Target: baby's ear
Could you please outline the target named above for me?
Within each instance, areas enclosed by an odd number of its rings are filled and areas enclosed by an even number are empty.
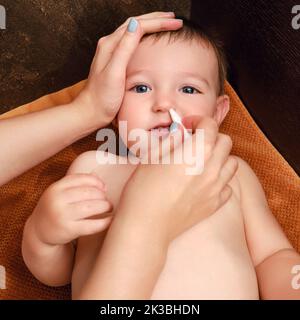
[[[227,114],[230,108],[230,101],[229,96],[224,94],[225,95],[222,95],[217,98],[216,107],[213,117],[215,119],[219,126],[220,126]]]

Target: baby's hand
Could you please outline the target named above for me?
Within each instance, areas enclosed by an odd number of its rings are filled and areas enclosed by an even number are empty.
[[[81,236],[94,234],[105,230],[109,225],[112,219],[111,215],[107,217],[99,218],[92,217],[98,214],[103,214],[112,211],[112,204],[107,200],[105,187],[103,182],[96,176],[92,174],[75,174],[68,175],[53,184],[44,192],[39,201],[30,218],[38,239],[44,243],[52,245],[62,245],[68,243]]]

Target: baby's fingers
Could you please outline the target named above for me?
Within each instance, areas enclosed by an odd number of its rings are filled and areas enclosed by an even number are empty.
[[[104,200],[106,197],[106,193],[102,190],[96,187],[82,186],[78,187],[70,188],[65,189],[63,194],[65,198],[70,204],[73,203],[85,201],[90,200]]]
[[[71,204],[72,219],[77,220],[89,218],[109,212],[113,211],[113,207],[111,203],[107,200],[87,200],[89,201],[84,201]]]
[[[60,190],[69,188],[85,186],[95,187],[104,190],[105,186],[103,182],[97,175],[93,174],[69,174],[65,176],[60,180],[54,183],[53,186],[55,186],[55,188],[59,188]]]
[[[95,234],[105,230],[111,224],[113,217],[114,216],[108,216],[108,217],[101,219],[88,219],[82,220],[78,222],[76,228],[78,229],[77,231],[78,237],[83,236]]]

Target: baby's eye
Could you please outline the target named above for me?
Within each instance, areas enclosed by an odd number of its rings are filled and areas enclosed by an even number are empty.
[[[201,92],[195,88],[191,86],[185,86],[184,88],[183,86],[183,90],[185,88],[191,89],[187,91],[187,93],[192,94],[193,94],[194,90],[195,90],[199,93]]]
[[[134,86],[131,90],[133,89],[137,89],[137,90],[134,90],[138,93],[143,93],[147,92],[147,88],[150,88],[146,85],[138,85]],[[138,91],[138,89],[139,88],[141,88],[141,91]]]
[[[136,85],[129,90],[133,90],[138,93],[143,93],[147,92],[147,88],[151,89],[146,85],[142,84],[140,85]],[[183,87],[183,89],[188,88],[187,93],[192,94],[193,94],[195,90],[197,93],[201,93],[200,91],[195,88],[191,86],[187,86]]]

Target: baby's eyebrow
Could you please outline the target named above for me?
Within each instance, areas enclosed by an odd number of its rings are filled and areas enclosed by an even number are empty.
[[[136,70],[136,71],[128,73],[126,77],[128,78],[138,74],[141,73],[148,73],[151,71],[149,70]]]
[[[194,78],[201,81],[202,82],[204,82],[209,88],[209,82],[207,80],[197,73],[191,72],[179,72],[180,75],[184,75],[190,77],[190,78]]]
[[[180,76],[186,76],[190,78],[195,78],[193,79],[199,80],[205,84],[205,85],[209,87],[210,86],[208,81],[200,75],[196,73],[192,72],[178,72],[176,73]],[[127,78],[129,78],[141,73],[145,73],[146,74],[152,72],[149,70],[136,70],[136,71],[128,73],[127,76]]]

